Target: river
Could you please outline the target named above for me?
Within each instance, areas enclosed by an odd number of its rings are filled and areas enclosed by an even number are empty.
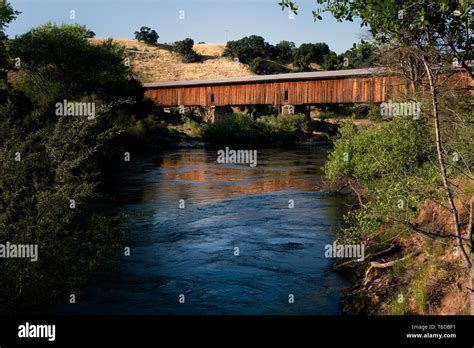
[[[287,315],[340,314],[339,302],[342,290],[348,283],[330,268],[331,260],[324,256],[325,245],[331,244],[340,225],[345,208],[341,197],[318,191],[327,151],[323,148],[297,147],[296,148],[258,150],[258,166],[223,164],[216,163],[216,151],[201,149],[184,149],[165,152],[158,156],[133,162],[129,169],[122,173],[114,192],[120,203],[116,209],[128,215],[127,222],[130,256],[122,256],[117,271],[88,290],[85,298],[78,299],[76,304],[68,306],[67,312],[76,314],[211,315],[231,314],[240,315]]]

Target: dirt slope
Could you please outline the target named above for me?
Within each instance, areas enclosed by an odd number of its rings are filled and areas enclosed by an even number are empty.
[[[204,56],[203,62],[199,63],[182,63],[180,56],[170,51],[172,46],[164,44],[159,44],[156,46],[149,45],[130,39],[113,39],[117,42],[126,47],[127,54],[131,60],[131,64],[139,79],[143,82],[155,82],[162,81],[206,79],[230,77],[237,77],[253,75],[245,64],[235,62],[228,58],[221,57],[225,44],[196,44],[194,47],[195,51]],[[90,42],[95,43],[105,40],[97,37],[97,39],[90,39]]]

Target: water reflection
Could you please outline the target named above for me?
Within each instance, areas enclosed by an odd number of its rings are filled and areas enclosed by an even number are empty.
[[[152,161],[145,161],[121,180],[122,184],[117,193],[121,203],[120,210],[131,213],[128,226],[132,243],[131,257],[124,257],[118,274],[90,291],[88,298],[72,309],[76,313],[119,314],[337,314],[340,289],[345,286],[344,280],[330,270],[328,259],[324,258],[324,246],[333,240],[334,232],[341,220],[342,204],[338,197],[320,193],[315,190],[321,178],[321,168],[326,158],[325,151],[306,148],[285,150],[263,150],[258,152],[258,165],[254,168],[243,165],[225,165],[216,163],[216,152],[198,149],[169,152]],[[185,303],[179,303],[179,294],[185,294]],[[290,304],[287,297],[294,294],[295,302]],[[185,208],[179,209],[179,200],[184,200]],[[289,208],[290,201],[294,201],[294,209]]]

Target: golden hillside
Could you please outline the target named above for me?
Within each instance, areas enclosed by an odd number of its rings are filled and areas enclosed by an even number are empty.
[[[225,44],[196,44],[194,47],[195,51],[204,56],[203,62],[199,63],[182,63],[181,58],[176,54],[171,51],[171,45],[159,44],[156,46],[149,45],[132,39],[113,39],[117,42],[126,47],[127,53],[131,60],[131,64],[139,79],[143,82],[150,82],[180,80],[189,80],[234,77],[253,75],[246,65],[235,62],[228,58],[221,57]],[[105,39],[90,39],[90,42],[95,43],[103,41]]]

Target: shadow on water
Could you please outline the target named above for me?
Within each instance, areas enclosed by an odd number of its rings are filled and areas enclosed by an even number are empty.
[[[123,256],[117,274],[89,289],[87,298],[65,309],[66,313],[94,314],[331,314],[339,314],[340,290],[348,284],[330,269],[330,260],[324,257],[324,245],[332,243],[344,212],[344,205],[340,197],[318,192],[317,187],[321,182],[321,169],[327,157],[326,150],[310,148],[262,150],[258,152],[258,165],[253,168],[247,165],[217,164],[216,152],[202,149],[189,149],[166,152],[154,159],[146,159],[121,173],[115,192],[118,210],[129,215],[127,225],[131,246],[131,256]],[[289,303],[289,295],[294,295],[294,303]],[[184,200],[184,209],[179,208],[180,200]],[[182,293],[185,303],[178,302]]]

